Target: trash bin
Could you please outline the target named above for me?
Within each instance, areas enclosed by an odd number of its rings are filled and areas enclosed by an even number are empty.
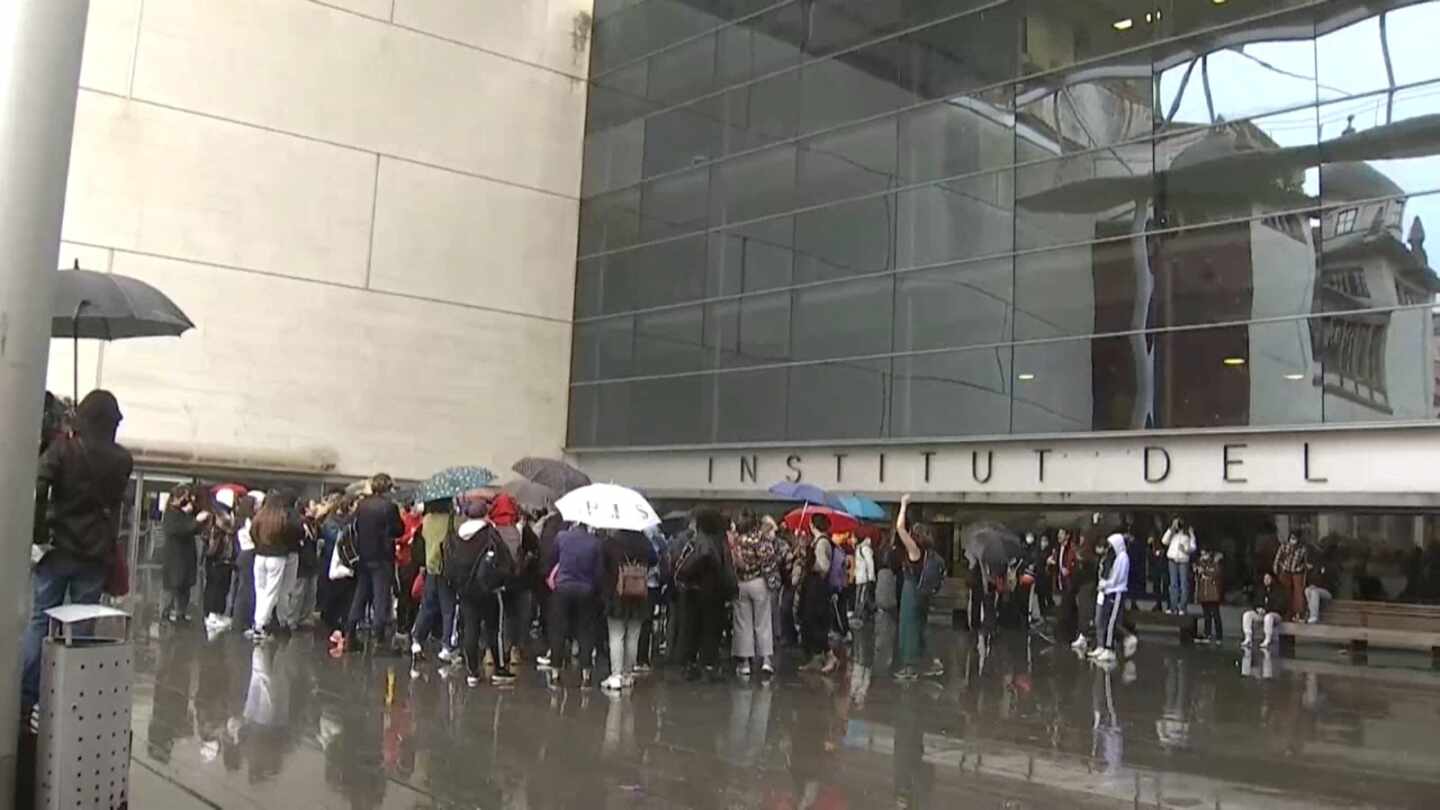
[[[36,809],[45,810],[80,808],[87,810],[122,810],[128,807],[128,781],[131,745],[131,711],[132,651],[128,639],[129,614],[102,605],[67,605],[47,611],[50,633],[43,643],[36,767]]]

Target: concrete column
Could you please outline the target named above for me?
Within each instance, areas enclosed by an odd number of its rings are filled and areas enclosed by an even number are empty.
[[[52,286],[57,263],[82,51],[89,0],[6,0],[0,4],[0,460],[0,650],[9,658],[0,669],[0,806],[8,806],[14,793],[19,699],[20,637],[29,603],[29,553],[34,501],[34,478],[49,347]]]

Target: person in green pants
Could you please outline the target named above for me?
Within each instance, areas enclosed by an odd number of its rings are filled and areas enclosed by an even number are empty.
[[[921,676],[938,676],[944,673],[943,664],[935,659],[926,660],[928,656],[926,640],[926,619],[928,611],[928,598],[922,595],[920,588],[920,578],[926,554],[930,553],[931,539],[928,528],[922,525],[910,526],[907,517],[910,497],[907,493],[902,499],[896,524],[897,535],[903,547],[903,556],[899,605],[899,644],[898,667],[895,673],[896,680],[913,680]]]

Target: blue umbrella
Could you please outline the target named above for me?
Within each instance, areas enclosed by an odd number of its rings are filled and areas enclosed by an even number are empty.
[[[433,475],[417,488],[417,499],[426,502],[453,498],[463,493],[488,486],[496,479],[495,474],[485,467],[473,466],[458,466],[445,469]]]
[[[878,503],[868,498],[855,494],[832,494],[827,502],[831,506],[862,520],[881,520],[887,517],[886,510]]]
[[[822,505],[827,504],[827,493],[822,489],[812,484],[783,481],[773,485],[768,489],[769,493],[783,499]]]

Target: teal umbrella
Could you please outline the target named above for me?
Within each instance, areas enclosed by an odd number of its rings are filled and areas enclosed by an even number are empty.
[[[452,498],[469,491],[489,486],[496,478],[495,474],[485,467],[477,466],[458,466],[448,468],[434,474],[417,488],[415,499],[426,502]]]
[[[886,518],[887,514],[884,508],[873,500],[857,494],[831,494],[824,503],[829,505],[862,520],[882,520]]]

